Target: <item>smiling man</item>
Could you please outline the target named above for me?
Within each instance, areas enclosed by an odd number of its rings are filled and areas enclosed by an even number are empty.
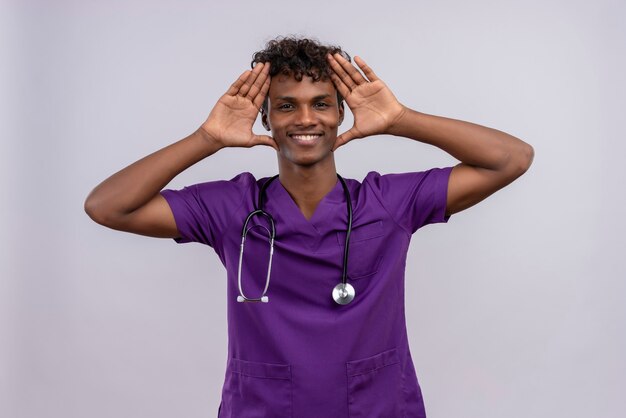
[[[193,134],[130,165],[98,185],[84,202],[87,213],[97,222],[115,229],[156,237],[171,237],[180,242],[201,242],[213,248],[226,268],[228,307],[228,356],[219,417],[426,417],[424,403],[409,350],[404,313],[404,268],[411,235],[424,225],[447,221],[451,215],[474,205],[516,179],[528,169],[534,156],[532,147],[511,135],[475,124],[416,112],[401,104],[385,84],[363,60],[355,56],[356,68],[340,48],[322,45],[310,39],[278,38],[254,55],[252,71],[245,71],[218,101],[206,121]],[[334,151],[352,140],[382,134],[394,135],[434,145],[461,161],[457,166],[410,173],[382,175],[372,171],[361,181],[339,177],[335,166]],[[248,172],[229,180],[202,183],[178,190],[162,190],[180,172],[226,147],[251,147],[257,145],[272,146],[278,156],[278,176],[258,179]],[[354,114],[354,125],[340,136],[337,131],[344,117],[344,101]],[[263,125],[272,136],[254,134],[252,128],[260,111]]]

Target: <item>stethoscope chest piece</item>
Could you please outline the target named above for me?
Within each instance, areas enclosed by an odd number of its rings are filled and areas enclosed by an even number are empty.
[[[342,282],[338,284],[334,287],[332,292],[332,296],[335,302],[341,305],[345,305],[349,303],[354,299],[355,295],[355,289],[351,284]]]

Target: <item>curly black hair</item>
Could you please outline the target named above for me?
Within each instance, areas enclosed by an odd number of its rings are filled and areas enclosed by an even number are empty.
[[[324,45],[317,40],[306,38],[292,37],[278,37],[268,42],[263,50],[255,52],[251,63],[252,68],[257,63],[270,63],[270,76],[281,74],[292,76],[300,82],[305,75],[310,77],[315,81],[325,81],[329,79],[332,71],[326,59],[327,54],[339,53],[350,62],[350,56],[338,46]],[[267,97],[263,104],[262,109],[267,111]],[[338,103],[344,100],[338,92]]]

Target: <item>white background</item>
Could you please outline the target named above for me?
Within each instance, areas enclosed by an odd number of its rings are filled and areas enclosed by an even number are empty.
[[[429,418],[517,417],[622,418],[626,412],[626,310],[624,146],[626,7],[621,1],[400,1],[316,2],[68,1],[3,1],[0,12],[1,72],[0,219],[2,230],[0,298],[0,416],[10,418],[215,417],[226,365],[225,272],[211,248],[120,233],[95,224],[83,213],[83,201],[94,185],[131,162],[193,132],[204,121],[215,101],[250,63],[251,55],[275,35],[300,34],[343,46],[351,55],[362,55],[405,105],[423,112],[467,120],[506,131],[532,144],[536,153],[534,164],[523,177],[481,204],[452,217],[448,224],[425,227],[413,237],[407,269],[407,320],[410,343]],[[378,137],[354,142],[336,152],[338,171],[346,177],[361,178],[369,171],[404,172],[456,164],[453,159],[438,149],[402,138]],[[244,170],[263,177],[277,172],[275,154],[269,147],[224,150],[179,175],[169,187],[231,177]]]

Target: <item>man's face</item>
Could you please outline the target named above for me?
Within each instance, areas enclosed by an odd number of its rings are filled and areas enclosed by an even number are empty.
[[[286,163],[301,166],[310,166],[321,163],[332,161],[333,157],[332,148],[336,140],[338,127],[343,118],[343,106],[338,105],[336,89],[330,80],[322,81],[313,81],[312,77],[305,76],[298,82],[294,77],[279,74],[272,78],[268,94],[268,102],[267,113],[262,116],[264,126],[272,131],[272,135],[279,148],[279,163]]]

